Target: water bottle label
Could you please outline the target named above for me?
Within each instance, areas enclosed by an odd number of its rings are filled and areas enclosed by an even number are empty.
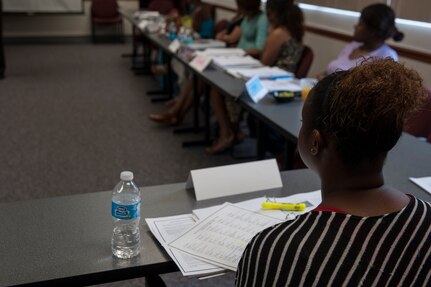
[[[127,220],[128,220],[134,219],[140,216],[140,202],[132,205],[120,205],[114,202],[112,202],[112,216],[118,219]]]

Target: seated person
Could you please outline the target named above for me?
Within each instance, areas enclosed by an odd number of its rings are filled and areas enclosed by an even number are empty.
[[[261,11],[261,0],[238,0],[237,3],[243,17],[240,27],[241,34],[237,47],[243,49],[247,54],[256,58],[260,58],[262,52],[268,35],[268,20],[265,13]],[[241,109],[239,105],[235,103],[232,98],[225,98],[215,90],[211,90],[210,98],[211,100],[211,104],[219,124],[219,139],[215,141],[213,145],[207,148],[206,147],[206,152],[211,154],[220,152],[230,147],[234,140],[233,127],[237,125]]]
[[[325,72],[317,76],[320,79],[327,75],[339,70],[346,70],[355,66],[367,59],[373,57],[381,59],[382,58],[391,57],[398,62],[398,54],[384,42],[391,37],[396,41],[401,41],[405,37],[403,33],[398,31],[395,25],[395,14],[391,7],[384,4],[373,4],[364,8],[361,13],[359,21],[355,26],[353,38],[353,42],[349,43],[341,52],[336,59],[330,62]]]
[[[279,0],[269,0],[266,5],[266,10],[270,28],[268,37],[260,54],[260,60],[263,65],[272,66],[276,66],[291,72],[294,72],[302,53],[303,49],[302,39],[304,32],[302,12],[299,7],[293,4],[293,1]],[[211,95],[212,105],[220,127],[218,140],[212,146],[207,148],[206,151],[211,154],[220,152],[225,150],[231,146],[235,139],[234,128],[237,124],[239,111],[235,111],[236,103],[233,103],[231,98],[227,98],[217,93],[213,92]],[[256,49],[248,50],[249,54],[253,54]],[[239,46],[242,44],[240,40]]]
[[[240,26],[243,19],[243,15],[241,13],[239,9],[238,12],[228,23],[226,28],[216,34],[215,38],[226,43],[228,47],[235,47],[238,43],[239,40],[241,36],[241,31]],[[237,4],[238,6],[238,1]]]
[[[168,110],[155,114],[150,114],[149,118],[154,121],[170,125],[175,125],[179,124],[187,113],[191,108],[193,104],[193,79],[186,79],[181,87],[179,96],[173,100],[169,101],[170,108]],[[227,29],[217,34],[218,40],[225,41],[229,44],[237,43],[240,38],[241,34],[239,26],[241,24],[242,18],[241,14],[239,11],[239,16],[237,15],[229,24]],[[198,90],[199,91],[203,90],[203,84],[200,80]],[[231,32],[228,34],[226,33]]]
[[[193,31],[199,34],[203,38],[212,38],[214,31],[214,22],[212,16],[211,7],[207,4],[204,3],[200,0],[188,0],[192,7],[192,25]]]
[[[394,147],[402,133],[404,121],[408,115],[425,101],[425,91],[418,73],[403,66],[392,59],[387,58],[382,60],[371,60],[350,70],[335,72],[320,81],[311,91],[304,104],[302,115],[302,125],[298,141],[300,154],[306,165],[318,174],[321,180],[322,203],[310,212],[269,228],[256,235],[247,246],[238,266],[236,286],[431,286],[431,239],[431,209],[430,204],[385,184],[382,171],[387,153]]]

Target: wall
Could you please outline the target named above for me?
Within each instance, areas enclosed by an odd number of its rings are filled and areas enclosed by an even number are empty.
[[[313,76],[320,72],[325,70],[326,64],[336,56],[346,44],[346,42],[323,36],[313,33],[307,32],[305,36],[304,42],[314,49],[315,57],[309,75]],[[353,35],[353,27],[357,21],[356,17],[337,15],[303,9],[305,16],[307,26],[316,27],[348,35]],[[431,28],[414,27],[406,24],[397,24],[398,29],[405,33],[404,41],[396,43],[390,40],[389,42],[391,45],[412,49],[424,53],[431,54]],[[404,57],[400,57],[400,62],[404,63],[408,66],[418,71],[424,79],[427,87],[431,88],[431,64]]]
[[[84,14],[72,14],[42,15],[8,14],[4,14],[3,18],[4,24],[4,37],[74,37],[91,36],[90,16],[90,11],[91,1],[84,1]],[[119,0],[119,5],[124,8],[135,10],[140,6],[138,0]],[[131,27],[128,21],[124,21],[126,34],[131,34]]]
[[[304,42],[312,48],[315,54],[314,60],[308,76],[312,77],[325,70],[328,63],[337,56],[347,43],[346,41],[339,40],[308,31],[305,35]],[[305,16],[306,26],[313,27],[330,31],[349,36],[353,34],[353,27],[357,22],[358,17],[356,16],[330,14],[326,12],[318,11],[307,9],[302,4],[302,8]],[[431,27],[419,27],[398,23],[397,26],[400,31],[404,32],[405,36],[404,41],[396,43],[392,41],[387,41],[391,45],[412,50],[431,55]],[[413,68],[419,72],[424,79],[426,86],[431,89],[431,64],[401,56],[399,61],[404,63],[409,67]],[[233,12],[222,9],[217,9],[216,14],[217,19],[228,19],[234,15]],[[212,0],[207,0],[204,2],[217,2]],[[229,2],[231,6],[232,1],[227,0],[224,2]]]
[[[90,1],[85,1],[85,13],[82,15],[36,15],[32,16],[22,15],[4,15],[4,37],[26,37],[87,36],[91,35],[89,14],[90,8]],[[305,43],[312,47],[315,53],[315,58],[310,73],[310,77],[324,70],[328,62],[333,59],[344,46],[346,42],[341,41],[307,32],[305,38]],[[304,10],[307,25],[326,29],[348,35],[352,35],[353,31],[353,25],[357,22],[357,17],[344,16],[340,15],[333,15],[317,11]],[[403,47],[411,48],[415,50],[427,53],[431,53],[431,29],[414,27],[399,24],[398,28],[404,32],[406,36],[404,41],[395,45]],[[421,62],[407,58],[401,56],[400,60],[418,71],[424,78],[427,86],[431,88],[431,64]],[[119,0],[120,5],[127,9],[137,9],[138,5],[138,0]],[[231,11],[217,9],[216,15],[217,19],[229,19],[235,14]],[[131,28],[129,23],[125,20],[125,30],[127,34],[131,34]]]

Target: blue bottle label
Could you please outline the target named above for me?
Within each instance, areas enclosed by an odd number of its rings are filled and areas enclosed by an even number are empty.
[[[112,216],[118,219],[127,220],[128,220],[134,219],[140,216],[140,202],[132,205],[120,205],[114,202],[112,202]]]

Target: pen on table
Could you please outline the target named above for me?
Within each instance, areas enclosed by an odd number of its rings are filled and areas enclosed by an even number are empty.
[[[304,211],[306,208],[306,204],[302,203],[287,203],[269,202],[263,202],[261,206],[264,209],[282,210],[295,211]]]

